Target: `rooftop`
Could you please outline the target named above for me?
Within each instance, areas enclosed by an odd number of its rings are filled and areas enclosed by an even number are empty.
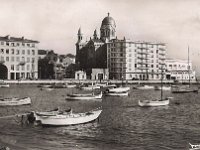
[[[4,37],[0,36],[0,41],[13,42],[17,42],[30,43],[39,43],[39,41],[32,40],[28,39],[26,39],[23,37],[18,38],[20,37],[11,37],[8,35]]]

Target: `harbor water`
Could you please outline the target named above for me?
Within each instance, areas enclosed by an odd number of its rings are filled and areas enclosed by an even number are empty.
[[[159,107],[149,107],[147,108],[139,107],[137,103],[139,100],[159,98],[161,92],[153,90],[137,90],[132,88],[128,97],[105,97],[104,95],[102,102],[94,101],[69,101],[65,100],[66,93],[72,93],[79,92],[79,90],[74,88],[70,89],[61,88],[50,91],[44,89],[42,90],[35,85],[11,85],[11,88],[0,88],[0,95],[2,98],[7,97],[21,97],[30,96],[32,100],[32,104],[27,106],[7,107],[0,107],[0,146],[6,146],[13,150],[189,150],[189,143],[194,144],[200,144],[200,94],[196,93],[173,94],[169,91],[164,91],[164,95],[174,97],[170,101],[169,106]],[[32,111],[41,111],[50,110],[58,107],[63,110],[71,107],[74,112],[85,112],[96,108],[102,106],[103,110],[98,120],[90,123],[72,126],[56,127],[46,127],[23,124],[21,122],[21,117],[16,116],[12,117],[1,117],[17,114],[26,113]]]

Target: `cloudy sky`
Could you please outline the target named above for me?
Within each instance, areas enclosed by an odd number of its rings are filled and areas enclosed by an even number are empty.
[[[77,31],[80,26],[86,40],[89,39],[95,29],[99,31],[103,18],[106,17],[108,12],[115,19],[117,27],[116,29],[118,38],[123,38],[124,36],[128,39],[135,41],[163,42],[167,44],[167,57],[176,58],[187,59],[187,47],[190,46],[190,56],[195,65],[200,64],[200,0],[0,0],[0,35],[3,36],[8,35],[27,38],[40,41],[40,49],[52,49],[61,54],[71,53],[75,54],[75,44],[77,40]]]

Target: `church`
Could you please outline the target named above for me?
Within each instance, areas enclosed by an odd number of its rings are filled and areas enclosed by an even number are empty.
[[[76,64],[79,70],[85,71],[88,79],[102,79],[135,80],[140,79],[138,80],[161,79],[161,73],[164,72],[166,51],[166,47],[165,43],[141,42],[140,41],[134,42],[129,40],[124,37],[123,39],[118,39],[116,35],[116,25],[115,20],[111,17],[109,13],[103,20],[101,24],[100,31],[100,37],[98,37],[96,28],[94,31],[93,37],[88,40],[90,41],[83,41],[83,34],[80,27],[78,33],[78,39],[76,45]]]

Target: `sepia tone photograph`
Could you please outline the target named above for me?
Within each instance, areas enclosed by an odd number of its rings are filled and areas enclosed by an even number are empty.
[[[194,0],[72,0],[0,0],[0,137],[0,150],[200,150],[200,96],[199,92],[200,82],[200,0]]]

